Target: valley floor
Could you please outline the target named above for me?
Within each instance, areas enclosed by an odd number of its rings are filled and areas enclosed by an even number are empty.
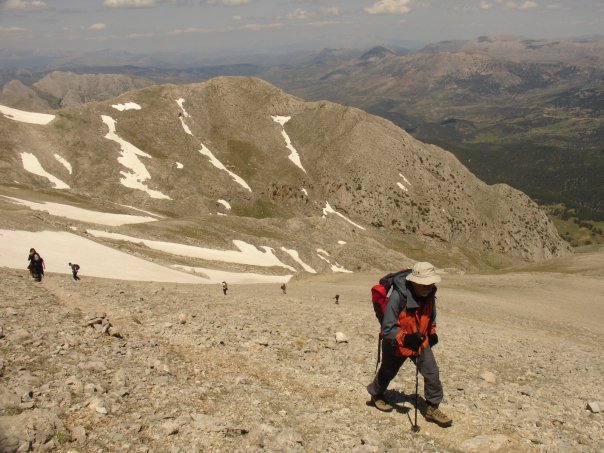
[[[445,275],[438,292],[439,344],[434,348],[446,393],[442,409],[454,419],[453,427],[442,429],[419,416],[420,433],[411,433],[415,382],[414,365],[406,363],[387,393],[398,405],[398,410],[385,415],[369,405],[365,386],[371,381],[375,367],[378,326],[371,306],[369,288],[381,275],[328,275],[290,281],[287,294],[282,294],[278,285],[232,285],[226,297],[219,286],[130,282],[84,277],[77,283],[65,275],[51,274],[39,284],[23,271],[0,268],[0,450],[115,451],[532,451],[599,451],[604,445],[604,414],[587,410],[587,403],[604,402],[601,383],[604,372],[604,253],[593,254],[591,272],[521,272],[492,275]],[[336,343],[336,331],[345,334],[349,341]],[[108,319],[113,327],[108,333],[101,332]],[[335,294],[340,294],[340,305],[333,303]]]

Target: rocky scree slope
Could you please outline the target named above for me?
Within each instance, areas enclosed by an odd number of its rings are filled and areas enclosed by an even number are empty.
[[[378,325],[366,296],[377,275],[341,276],[327,275],[290,284],[285,296],[276,285],[234,285],[226,298],[219,287],[127,282],[88,278],[74,283],[69,276],[50,274],[38,285],[24,271],[0,269],[0,384],[0,450],[5,451],[173,451],[442,451],[451,452],[504,451],[596,451],[604,440],[602,414],[594,411],[601,398],[602,350],[602,310],[580,311],[583,301],[567,300],[580,288],[590,287],[602,301],[601,280],[573,275],[524,273],[496,276],[446,276],[439,288],[439,344],[435,347],[445,391],[444,407],[455,423],[445,430],[423,420],[424,402],[420,397],[419,434],[412,433],[415,374],[412,364],[406,363],[387,393],[398,409],[385,415],[369,405],[365,386],[373,376]],[[337,291],[341,296],[339,306],[329,297]],[[522,326],[518,324],[518,311],[523,310]],[[562,296],[552,302],[551,292]]]

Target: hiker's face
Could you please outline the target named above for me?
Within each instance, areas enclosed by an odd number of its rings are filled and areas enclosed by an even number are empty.
[[[425,297],[428,296],[433,289],[435,285],[434,284],[426,285],[419,284],[415,282],[411,282],[413,293],[417,296],[421,297]]]

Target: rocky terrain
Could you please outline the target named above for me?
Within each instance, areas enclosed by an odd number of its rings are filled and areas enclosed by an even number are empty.
[[[123,93],[131,90],[140,89],[153,84],[150,80],[141,77],[119,74],[77,74],[65,71],[52,71],[28,87],[18,80],[13,80],[5,84],[0,95],[0,102],[19,108],[29,109],[46,108],[63,108],[82,104],[87,102],[111,99]]]
[[[423,142],[437,144],[453,153],[475,174],[488,183],[503,182],[523,191],[542,204],[562,202],[578,211],[584,219],[602,220],[604,216],[603,193],[600,176],[604,171],[599,154],[604,133],[602,125],[604,81],[604,41],[600,36],[589,39],[535,40],[516,37],[484,37],[469,40],[435,43],[411,54],[401,55],[378,46],[363,55],[327,64],[319,62],[302,66],[272,68],[260,76],[266,80],[293,94],[308,100],[324,99],[357,107],[390,120]]]
[[[127,282],[86,277],[75,283],[67,275],[51,274],[38,284],[24,271],[0,268],[0,451],[8,451],[356,451],[429,451],[472,452],[495,451],[587,452],[602,451],[604,440],[602,377],[604,370],[604,351],[601,341],[604,331],[604,254],[601,250],[552,260],[541,266],[496,274],[444,274],[438,295],[439,344],[434,348],[446,394],[442,407],[455,421],[447,430],[426,422],[419,414],[420,433],[411,433],[415,382],[413,366],[407,362],[387,393],[399,409],[386,415],[369,406],[365,386],[372,378],[376,360],[377,324],[369,300],[369,288],[382,274],[331,274],[291,280],[284,295],[277,285],[233,285],[225,297],[219,286]],[[340,305],[334,305],[334,294],[340,294]]]

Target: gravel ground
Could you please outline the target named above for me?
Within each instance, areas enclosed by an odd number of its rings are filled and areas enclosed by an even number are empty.
[[[440,343],[434,348],[446,394],[441,408],[455,420],[447,430],[429,423],[419,414],[420,433],[411,433],[416,372],[411,363],[406,363],[388,391],[398,410],[384,414],[369,405],[365,386],[371,381],[375,366],[378,328],[371,305],[369,288],[381,275],[328,275],[292,281],[283,295],[278,285],[232,285],[226,298],[218,286],[126,282],[85,277],[75,283],[66,275],[51,274],[41,283],[36,283],[23,271],[0,268],[0,451],[346,451],[604,451],[604,396],[601,385],[604,372],[604,280],[602,276],[603,253],[593,255],[592,273],[527,272],[496,275],[444,275],[438,294],[438,323]],[[336,342],[336,332],[344,333],[346,341]],[[334,304],[334,294],[340,294],[340,305]]]

